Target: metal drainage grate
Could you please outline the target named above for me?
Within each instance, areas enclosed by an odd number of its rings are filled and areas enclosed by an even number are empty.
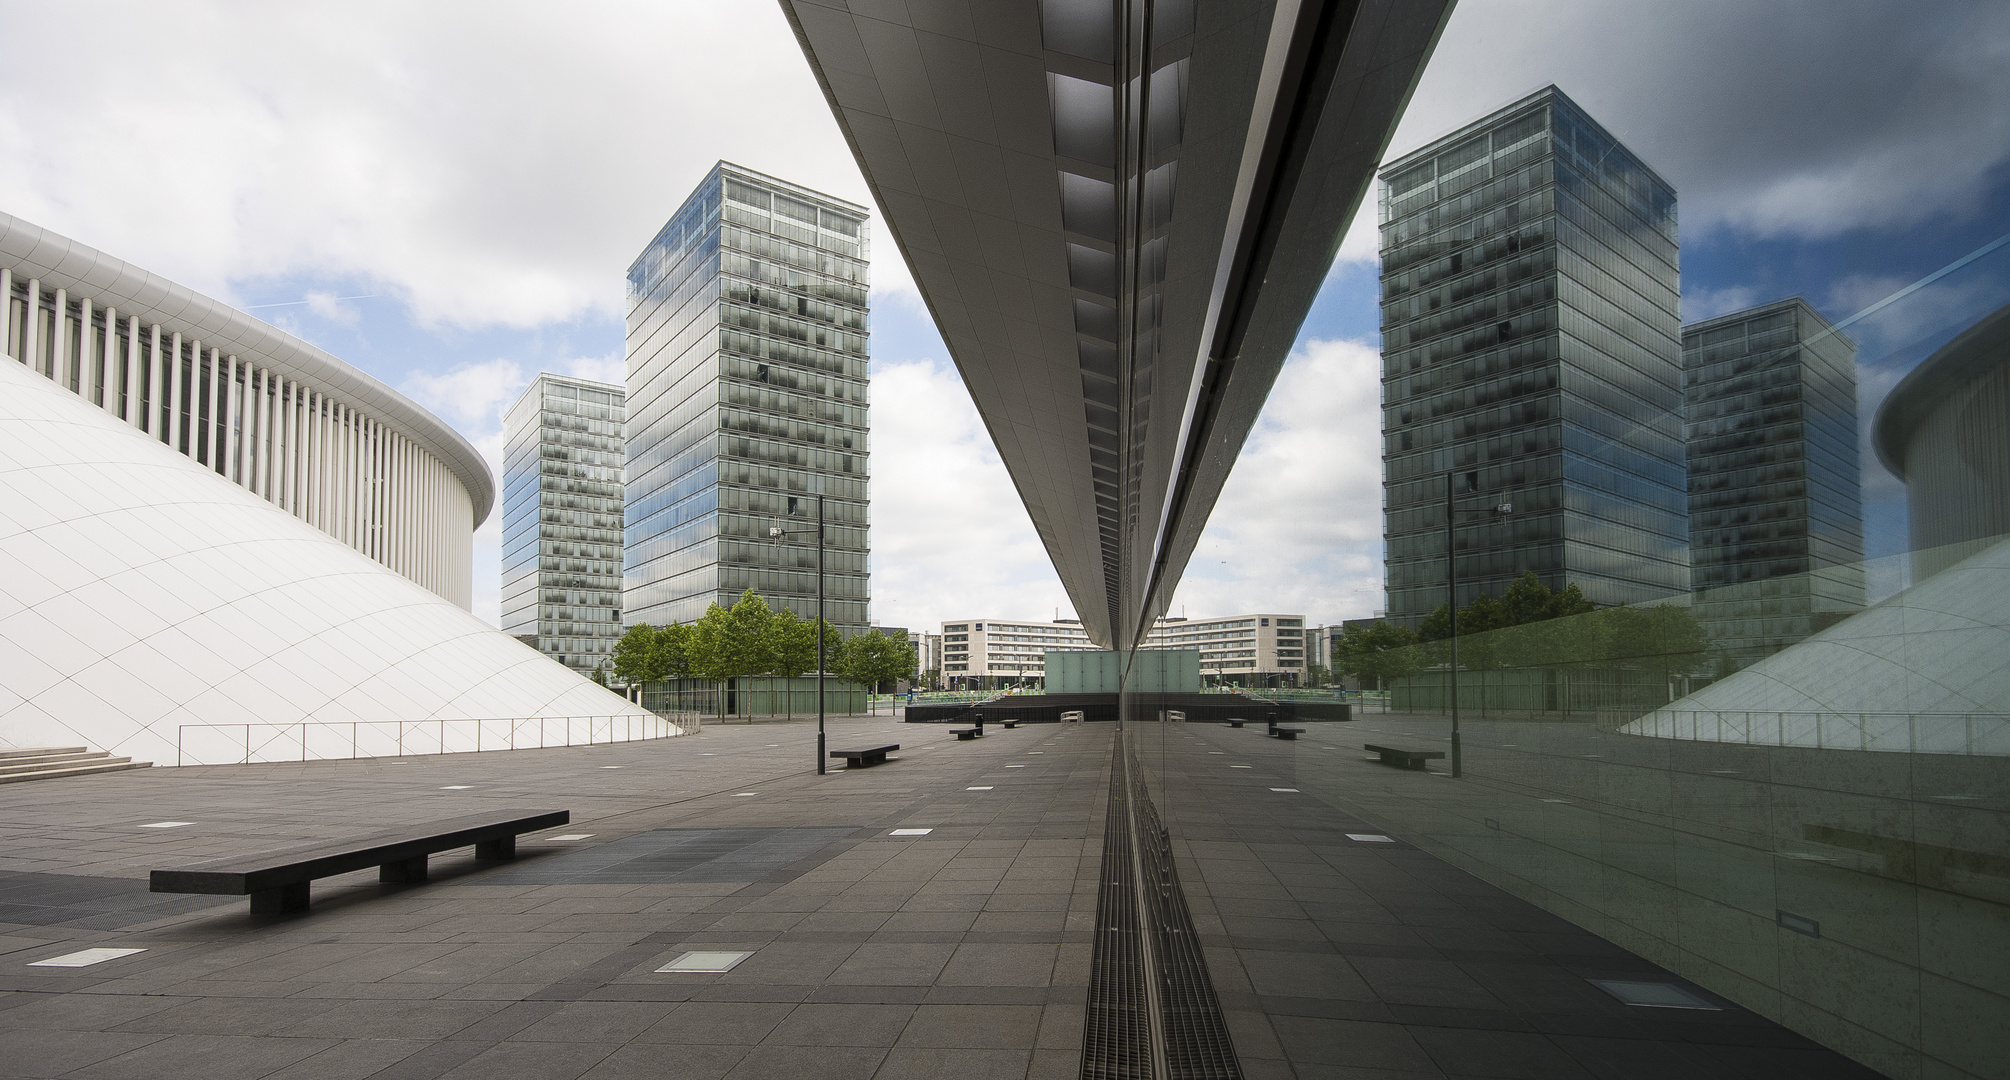
[[[1240,1080],[1239,1067],[1174,865],[1169,838],[1142,783],[1135,782],[1121,730],[1113,763],[1081,1075],[1086,1080],[1154,1080],[1161,1061],[1166,1080]]]

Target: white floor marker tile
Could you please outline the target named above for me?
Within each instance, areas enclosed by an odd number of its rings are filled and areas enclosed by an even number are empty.
[[[182,827],[193,825],[193,822],[181,821],[163,821],[141,825],[140,827],[154,829],[164,829]]]
[[[754,953],[747,951],[693,951],[682,954],[667,964],[655,970],[660,973],[721,973],[729,971]]]
[[[932,832],[932,828],[907,828],[905,829],[895,829],[891,831],[890,835],[899,836],[918,836],[927,835]]]
[[[582,840],[593,837],[596,834],[566,834],[545,838],[550,841],[557,842],[569,842]]]
[[[30,963],[26,966],[72,968],[85,967],[147,951],[140,948],[92,948]]]
[[[1351,840],[1369,843],[1393,843],[1394,841],[1391,837],[1379,834],[1357,834],[1347,833],[1346,836]]]

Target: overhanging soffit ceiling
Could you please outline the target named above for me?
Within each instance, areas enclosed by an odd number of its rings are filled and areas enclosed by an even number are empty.
[[[1449,0],[1255,3],[1244,0],[782,0],[783,6],[1056,569],[1093,640],[1128,649],[1164,608],[1362,197],[1451,5]]]

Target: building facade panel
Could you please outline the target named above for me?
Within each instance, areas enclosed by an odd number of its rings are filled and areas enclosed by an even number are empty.
[[[612,647],[621,634],[624,413],[625,389],[620,386],[542,373],[507,414],[502,555],[502,629],[580,672],[590,673],[611,661]]]
[[[624,541],[624,622],[693,622],[713,603],[727,604],[748,588],[806,618],[815,616],[817,591],[816,501],[823,499],[825,616],[847,634],[869,628],[869,347],[867,222],[865,209],[721,161],[629,269],[627,517]]]
[[[1687,591],[1686,468],[1682,442],[1675,193],[1552,86],[1402,158],[1383,169],[1381,202],[1385,502],[1389,617],[1412,627],[1446,600],[1446,476],[1462,511],[1512,504],[1511,515],[1462,514],[1454,527],[1461,607],[1483,593],[1498,595],[1521,573],[1532,570],[1552,589],[1574,584],[1600,605],[1640,602]]]

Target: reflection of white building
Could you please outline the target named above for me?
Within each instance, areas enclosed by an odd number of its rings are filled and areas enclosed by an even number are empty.
[[[323,352],[233,309],[94,251],[0,214],[0,289],[7,299],[0,339],[11,362],[0,364],[0,717],[0,745],[85,745],[158,762],[327,757],[607,740],[664,733],[661,721],[527,649],[471,615],[471,532],[494,502],[488,468],[462,437],[401,395]]]
[[[1199,652],[1201,677],[1210,683],[1223,682],[1244,685],[1296,685],[1302,678],[1308,655],[1302,615],[1250,614],[1211,619],[1163,617],[1156,621],[1143,646],[1152,649],[1191,649]],[[1044,679],[1048,651],[1091,651],[1096,649],[1083,625],[1077,620],[1042,621],[969,619],[942,623],[943,677],[946,683],[962,686],[994,686],[998,680]]]

